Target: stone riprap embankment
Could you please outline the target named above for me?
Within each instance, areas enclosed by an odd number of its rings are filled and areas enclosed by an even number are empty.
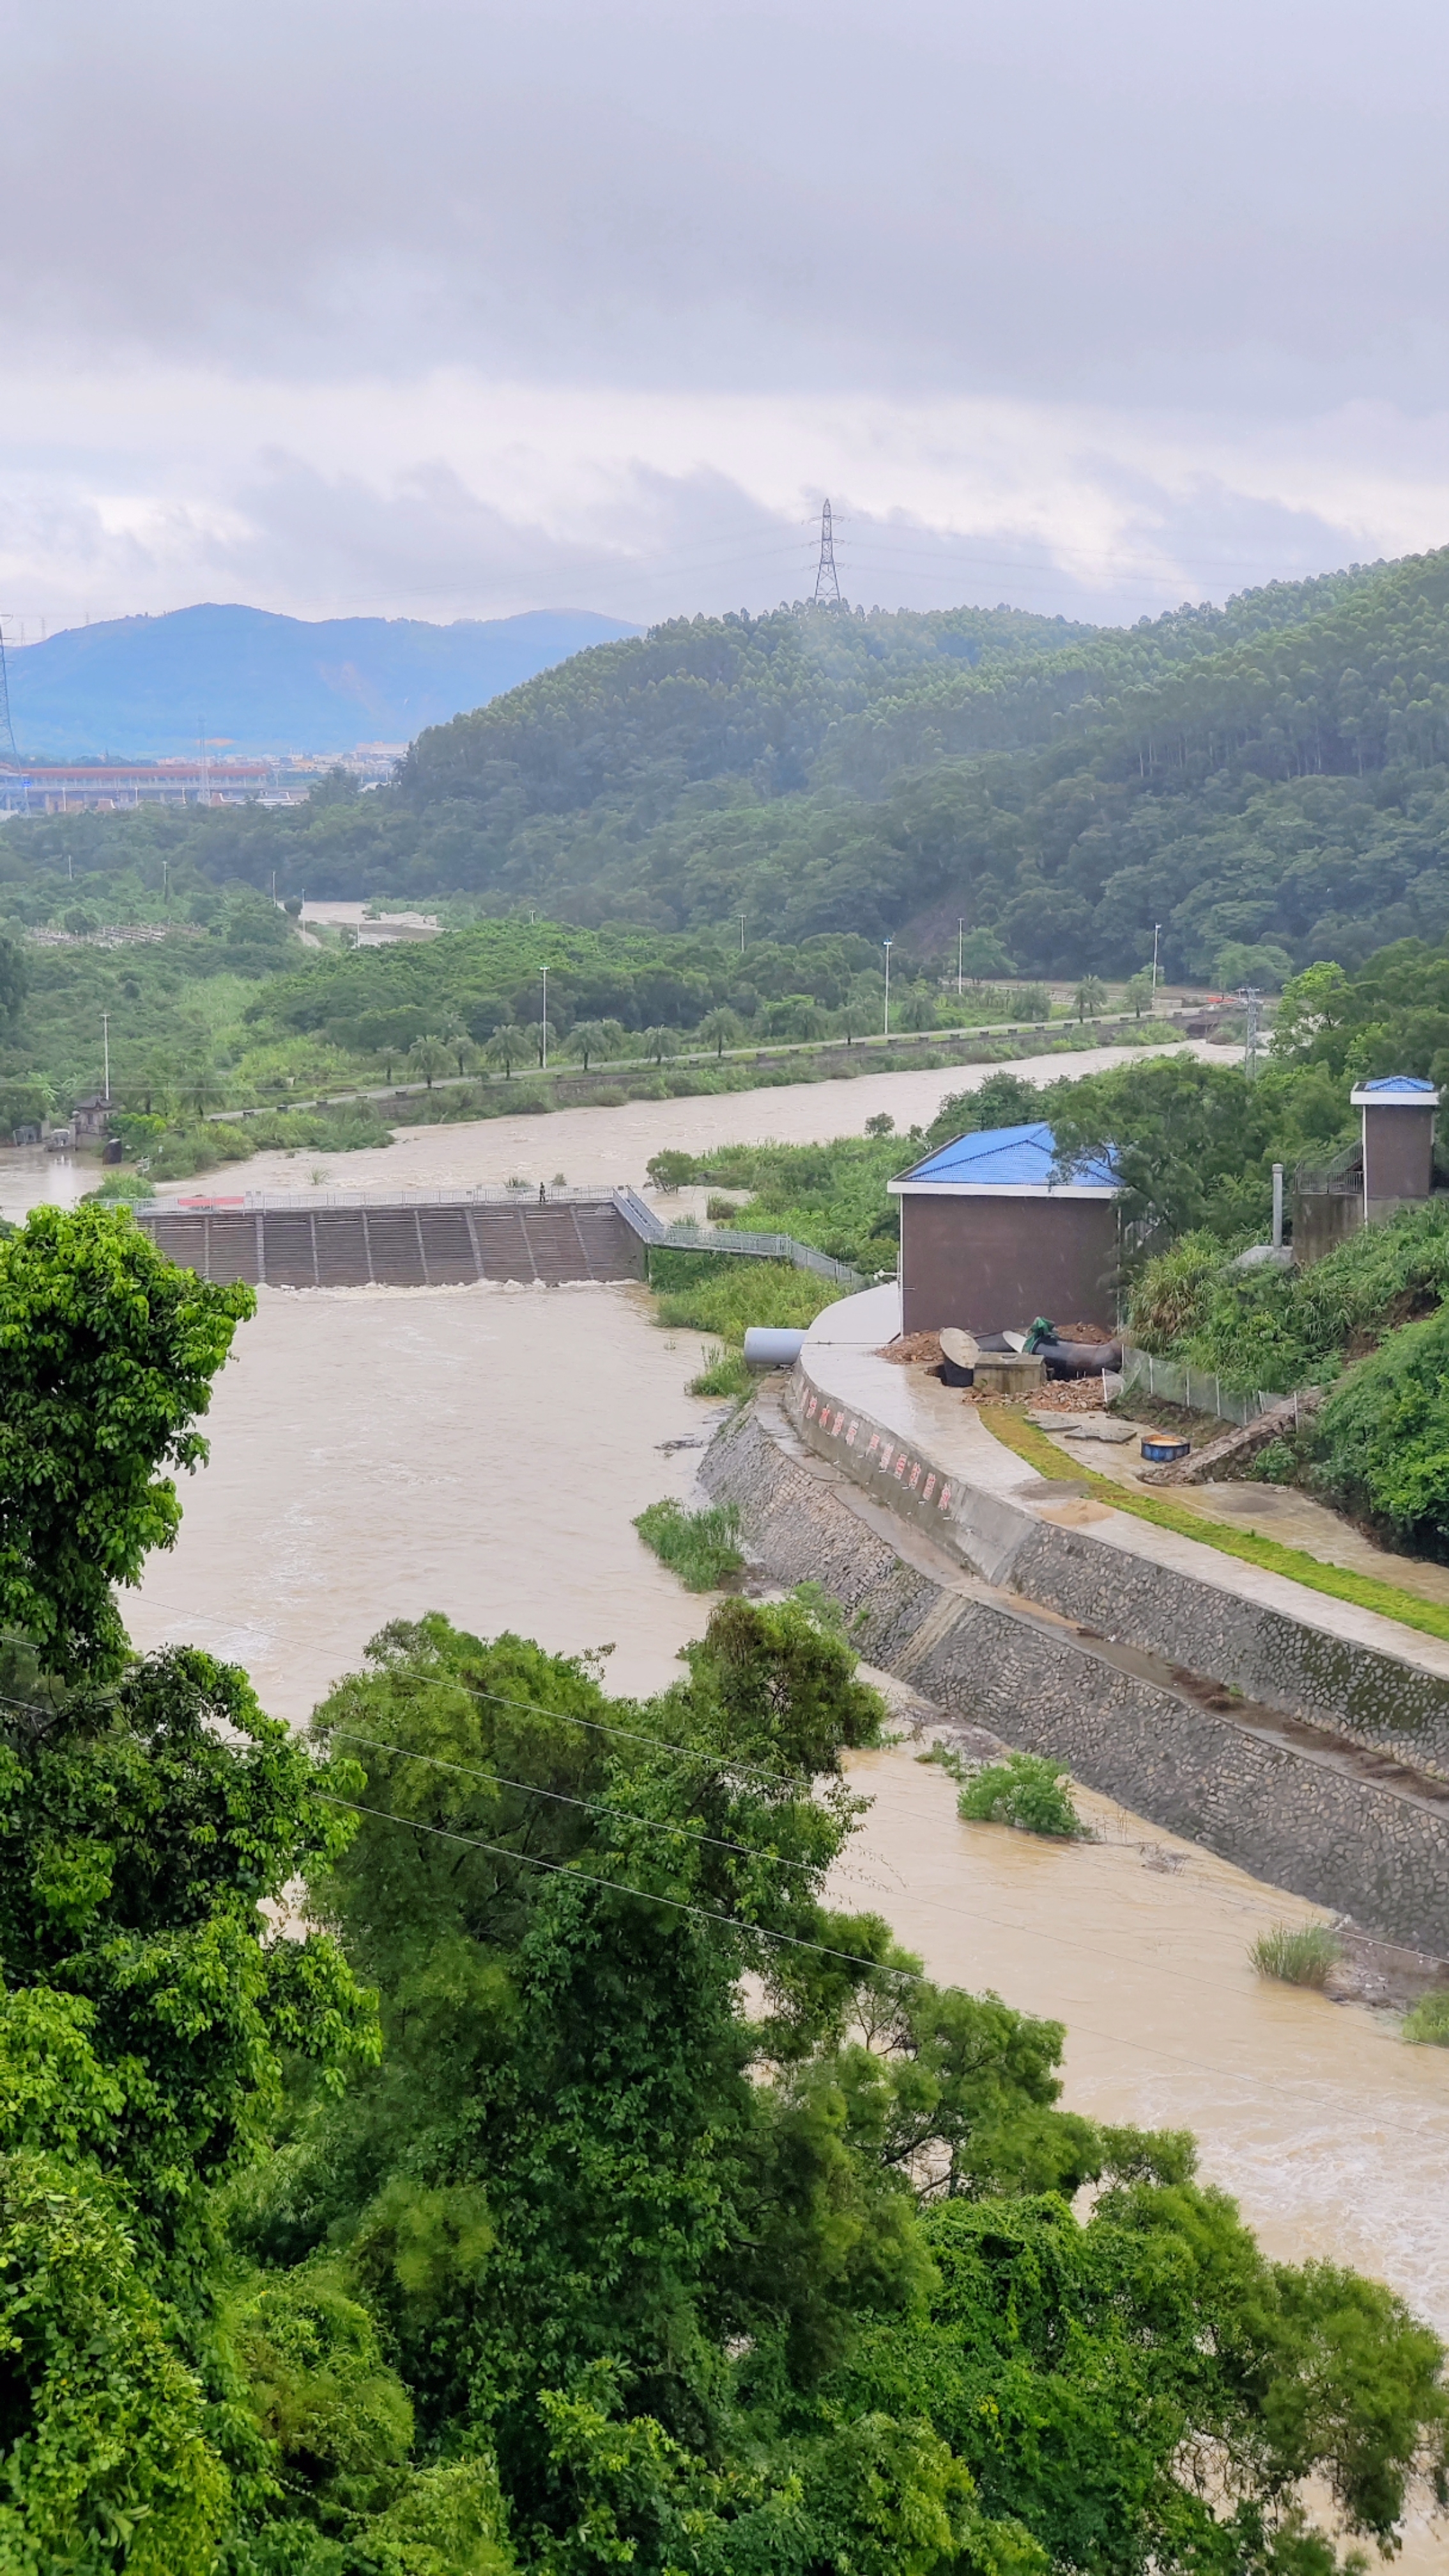
[[[1073,1483],[1067,1458],[1060,1483],[1045,1479],[991,1435],[972,1406],[943,1386],[877,1355],[897,1327],[897,1291],[889,1286],[840,1302],[816,1319],[790,1382],[786,1402],[800,1437],[898,1515],[930,1533],[967,1569],[1097,1632],[1449,1781],[1449,1644],[1118,1511]]]
[[[1327,1620],[1295,1615],[1292,1584],[1227,1559],[1196,1568],[1211,1553],[1034,1476],[943,1391],[873,1356],[892,1328],[889,1290],[830,1308],[830,1340],[816,1326],[786,1390],[777,1381],[714,1442],[701,1471],[710,1494],[739,1504],[751,1543],[777,1580],[820,1582],[852,1613],[859,1650],[949,1710],[1027,1748],[1056,1755],[1089,1785],[1266,1878],[1346,1914],[1384,1936],[1441,1954],[1449,1950],[1449,1652],[1415,1636],[1400,1654],[1390,1622],[1326,1601]]]

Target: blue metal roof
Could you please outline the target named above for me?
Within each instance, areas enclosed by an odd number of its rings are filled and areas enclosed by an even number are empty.
[[[1054,1131],[1044,1121],[972,1133],[949,1142],[901,1176],[905,1182],[1006,1189],[1069,1187],[1114,1191],[1120,1183],[1109,1159],[1094,1160],[1069,1171],[1058,1170]]]
[[[1378,1097],[1437,1097],[1436,1086],[1429,1080],[1403,1075],[1378,1078],[1358,1086],[1355,1097],[1367,1095]]]

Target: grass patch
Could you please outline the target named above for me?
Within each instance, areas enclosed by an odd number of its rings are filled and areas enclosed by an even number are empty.
[[[1321,1991],[1341,1954],[1341,1944],[1327,1926],[1313,1924],[1295,1927],[1280,1923],[1261,1935],[1251,1945],[1249,1957],[1261,1977]]]
[[[807,1327],[824,1308],[850,1291],[813,1273],[786,1264],[727,1256],[695,1255],[673,1249],[649,1254],[650,1280],[658,1296],[661,1325],[711,1333],[727,1344],[740,1345],[748,1326]]]
[[[1046,1476],[1058,1481],[1068,1477],[1085,1485],[1095,1498],[1128,1514],[1285,1577],[1312,1591],[1362,1607],[1427,1635],[1449,1640],[1449,1607],[1425,1601],[1385,1581],[1327,1564],[1270,1538],[1213,1521],[1171,1501],[1117,1483],[1069,1459],[1011,1407],[983,1405],[977,1418],[1006,1446]]]
[[[1027,1753],[1013,1753],[1002,1761],[982,1767],[962,1790],[958,1800],[958,1813],[963,1820],[1002,1823],[1049,1838],[1081,1838],[1086,1832],[1064,1783],[1068,1775],[1052,1759]]]
[[[739,1398],[749,1394],[753,1384],[753,1376],[740,1351],[727,1349],[723,1344],[716,1343],[702,1348],[703,1369],[688,1384],[687,1392],[697,1396]]]
[[[725,1579],[743,1570],[744,1558],[736,1543],[740,1519],[738,1508],[730,1503],[689,1512],[675,1500],[667,1499],[646,1508],[632,1523],[641,1538],[690,1591],[701,1592],[718,1588]]]
[[[1428,2044],[1449,2047],[1449,1989],[1441,1987],[1430,1991],[1420,1998],[1405,2017],[1402,2027],[1402,2037],[1412,2044]]]

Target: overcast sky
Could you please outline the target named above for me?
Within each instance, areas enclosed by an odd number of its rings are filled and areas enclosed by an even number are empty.
[[[1135,0],[766,0],[202,0],[4,0],[6,255],[0,270],[0,600],[8,639],[91,618],[232,598],[303,615],[487,616],[574,605],[639,619],[797,597],[813,584],[812,524],[829,493],[847,596],[888,605],[999,601],[1110,619],[1449,540],[1449,14],[1425,1],[1203,0],[1191,9]]]

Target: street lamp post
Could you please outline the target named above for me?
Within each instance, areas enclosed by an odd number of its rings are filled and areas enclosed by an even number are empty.
[[[1158,972],[1158,960],[1160,929],[1161,924],[1154,924],[1154,942],[1152,964],[1151,1003],[1155,1011],[1155,995]]]
[[[889,992],[890,952],[893,941],[887,937],[882,943],[885,958],[884,1005],[883,1036],[888,1039],[889,1031]]]
[[[964,918],[958,921],[958,1001],[962,998],[963,990],[964,923]]]
[[[547,983],[548,969],[545,964],[542,969],[542,1014],[541,1037],[541,1069],[546,1070],[547,1064],[547,1039],[548,1031],[547,1008]]]
[[[102,1012],[104,1072],[104,1099],[108,1106],[110,1101],[109,1058],[108,1023],[110,1014]]]
[[[745,952],[745,930],[747,916],[743,913],[738,916],[741,934],[740,943],[740,952],[742,956]]]

